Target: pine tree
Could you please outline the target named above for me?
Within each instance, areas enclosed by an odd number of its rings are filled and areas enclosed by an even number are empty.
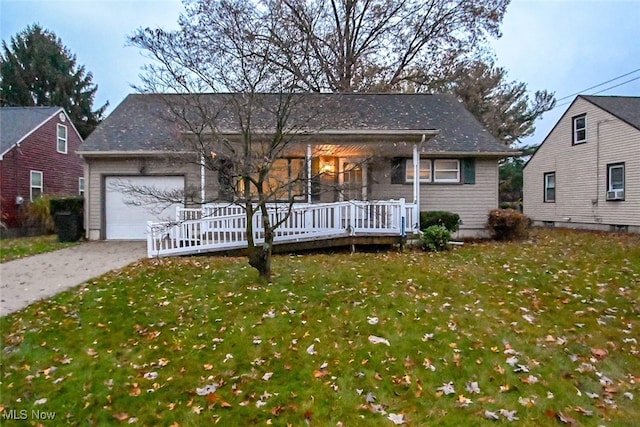
[[[2,41],[2,52],[0,56],[0,102],[2,106],[59,106],[65,109],[79,132],[83,138],[89,135],[102,119],[108,103],[93,111],[93,102],[98,87],[92,83],[93,74],[85,70],[84,66],[77,66],[76,59],[53,32],[44,29],[36,24],[27,28],[10,39],[10,44]]]

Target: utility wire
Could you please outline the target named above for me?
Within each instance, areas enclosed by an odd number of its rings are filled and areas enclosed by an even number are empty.
[[[640,68],[634,70],[606,81],[572,94],[556,100],[557,102],[562,101],[566,99],[571,98],[576,95],[581,94],[592,89],[599,87],[611,82],[627,76],[636,72],[640,71]],[[636,78],[612,87],[608,89],[605,89],[596,93],[600,93],[613,88],[617,87],[621,85],[637,79]]]
[[[640,79],[640,76],[639,76],[623,82],[609,87],[588,95],[596,95],[601,93],[615,88],[626,84],[636,80]],[[559,104],[556,105],[552,110],[569,104],[574,101],[573,100]],[[603,85],[601,84],[596,86],[594,87],[597,87]],[[564,98],[560,98],[562,99],[566,99],[566,97]],[[583,92],[579,92],[579,94],[581,93]],[[631,73],[626,74],[627,75]]]
[[[634,78],[621,83],[615,85],[602,90],[594,93],[591,95],[595,95],[609,90],[620,86],[631,82],[636,80],[640,79],[640,76]]]

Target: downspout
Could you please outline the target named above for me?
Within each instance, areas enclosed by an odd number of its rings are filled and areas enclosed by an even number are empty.
[[[311,157],[312,153],[311,144],[307,144],[306,151],[307,174],[307,203],[310,204],[312,203],[312,166],[311,161],[312,163]]]
[[[423,134],[419,143],[414,143],[413,150],[413,175],[414,179],[413,186],[413,202],[417,208],[415,221],[416,225],[416,229],[420,230],[420,162],[419,147],[424,143],[427,135]]]

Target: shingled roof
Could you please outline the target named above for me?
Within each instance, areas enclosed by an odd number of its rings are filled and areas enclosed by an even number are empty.
[[[361,93],[333,94],[306,93],[297,95],[296,110],[292,110],[291,122],[297,122],[310,132],[330,129],[343,135],[363,133],[376,134],[430,131],[439,134],[429,141],[423,152],[499,155],[509,155],[515,152],[494,138],[454,96],[439,94],[383,94]],[[144,94],[131,94],[97,127],[80,148],[82,154],[107,154],[114,152],[123,154],[139,152],[179,150],[183,147],[182,134],[170,120],[169,105],[188,104],[197,98],[199,105],[206,105],[217,114],[216,122],[218,129],[225,133],[237,133],[236,119],[230,108],[223,108],[231,97],[240,97],[234,94],[176,95]],[[270,97],[276,102],[277,94],[259,94],[263,105],[269,105]],[[316,115],[309,113],[310,110],[323,112]],[[258,114],[255,121],[261,122]]]
[[[0,155],[2,155],[35,129],[59,112],[62,111],[62,107],[2,107],[0,110]]]
[[[594,96],[580,95],[580,97],[606,111],[624,121],[635,128],[640,130],[640,97],[620,96]]]

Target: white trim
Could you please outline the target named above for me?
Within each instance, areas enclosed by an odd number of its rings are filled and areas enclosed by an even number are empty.
[[[33,194],[33,189],[36,188],[40,189],[40,195],[41,197],[44,193],[44,173],[41,171],[34,170],[30,170],[30,190],[29,188],[30,196],[30,201],[32,202],[34,201]],[[40,185],[38,186],[34,186],[33,181],[33,177],[34,173],[40,175]]]
[[[404,177],[406,183],[415,183],[414,177],[417,172],[420,177],[419,182],[424,183],[432,183],[432,159],[421,159],[418,154],[414,152],[414,156],[418,155],[417,156],[418,160],[417,165],[413,158],[409,158],[405,159],[405,179]],[[423,170],[422,169],[422,165],[429,165],[429,176],[425,178],[421,177]],[[409,176],[408,171],[411,171],[413,175]]]
[[[78,194],[82,196],[84,196],[85,188],[84,189],[85,181],[85,180],[83,176],[78,178]]]
[[[586,143],[588,138],[587,131],[587,114],[580,114],[572,117],[572,144],[575,145]],[[578,129],[576,125],[578,120],[584,119],[584,126],[579,128]],[[584,139],[578,139],[578,132],[584,131]]]
[[[432,165],[433,183],[460,183],[461,179],[461,167],[459,159],[434,159]],[[456,173],[456,179],[446,178],[437,178],[438,169],[437,166],[438,162],[456,162],[457,166]],[[441,169],[440,172],[453,172],[455,169]]]
[[[59,123],[57,123],[56,128],[56,151],[59,153],[63,154],[67,154],[68,152],[68,129],[66,125]],[[60,130],[64,128],[64,136],[63,139],[60,135]],[[64,141],[64,150],[60,150],[60,143]]]
[[[625,163],[613,163],[607,165],[607,191],[611,191],[620,190],[625,191]],[[613,182],[611,175],[614,169],[622,169],[622,188],[615,188],[612,186]]]
[[[555,203],[556,199],[556,175],[555,171],[553,172],[543,173],[544,184],[543,203]],[[553,195],[554,195],[553,199],[548,198],[548,194],[547,193],[549,189],[553,189]],[[549,185],[549,178],[553,176],[553,186]]]

